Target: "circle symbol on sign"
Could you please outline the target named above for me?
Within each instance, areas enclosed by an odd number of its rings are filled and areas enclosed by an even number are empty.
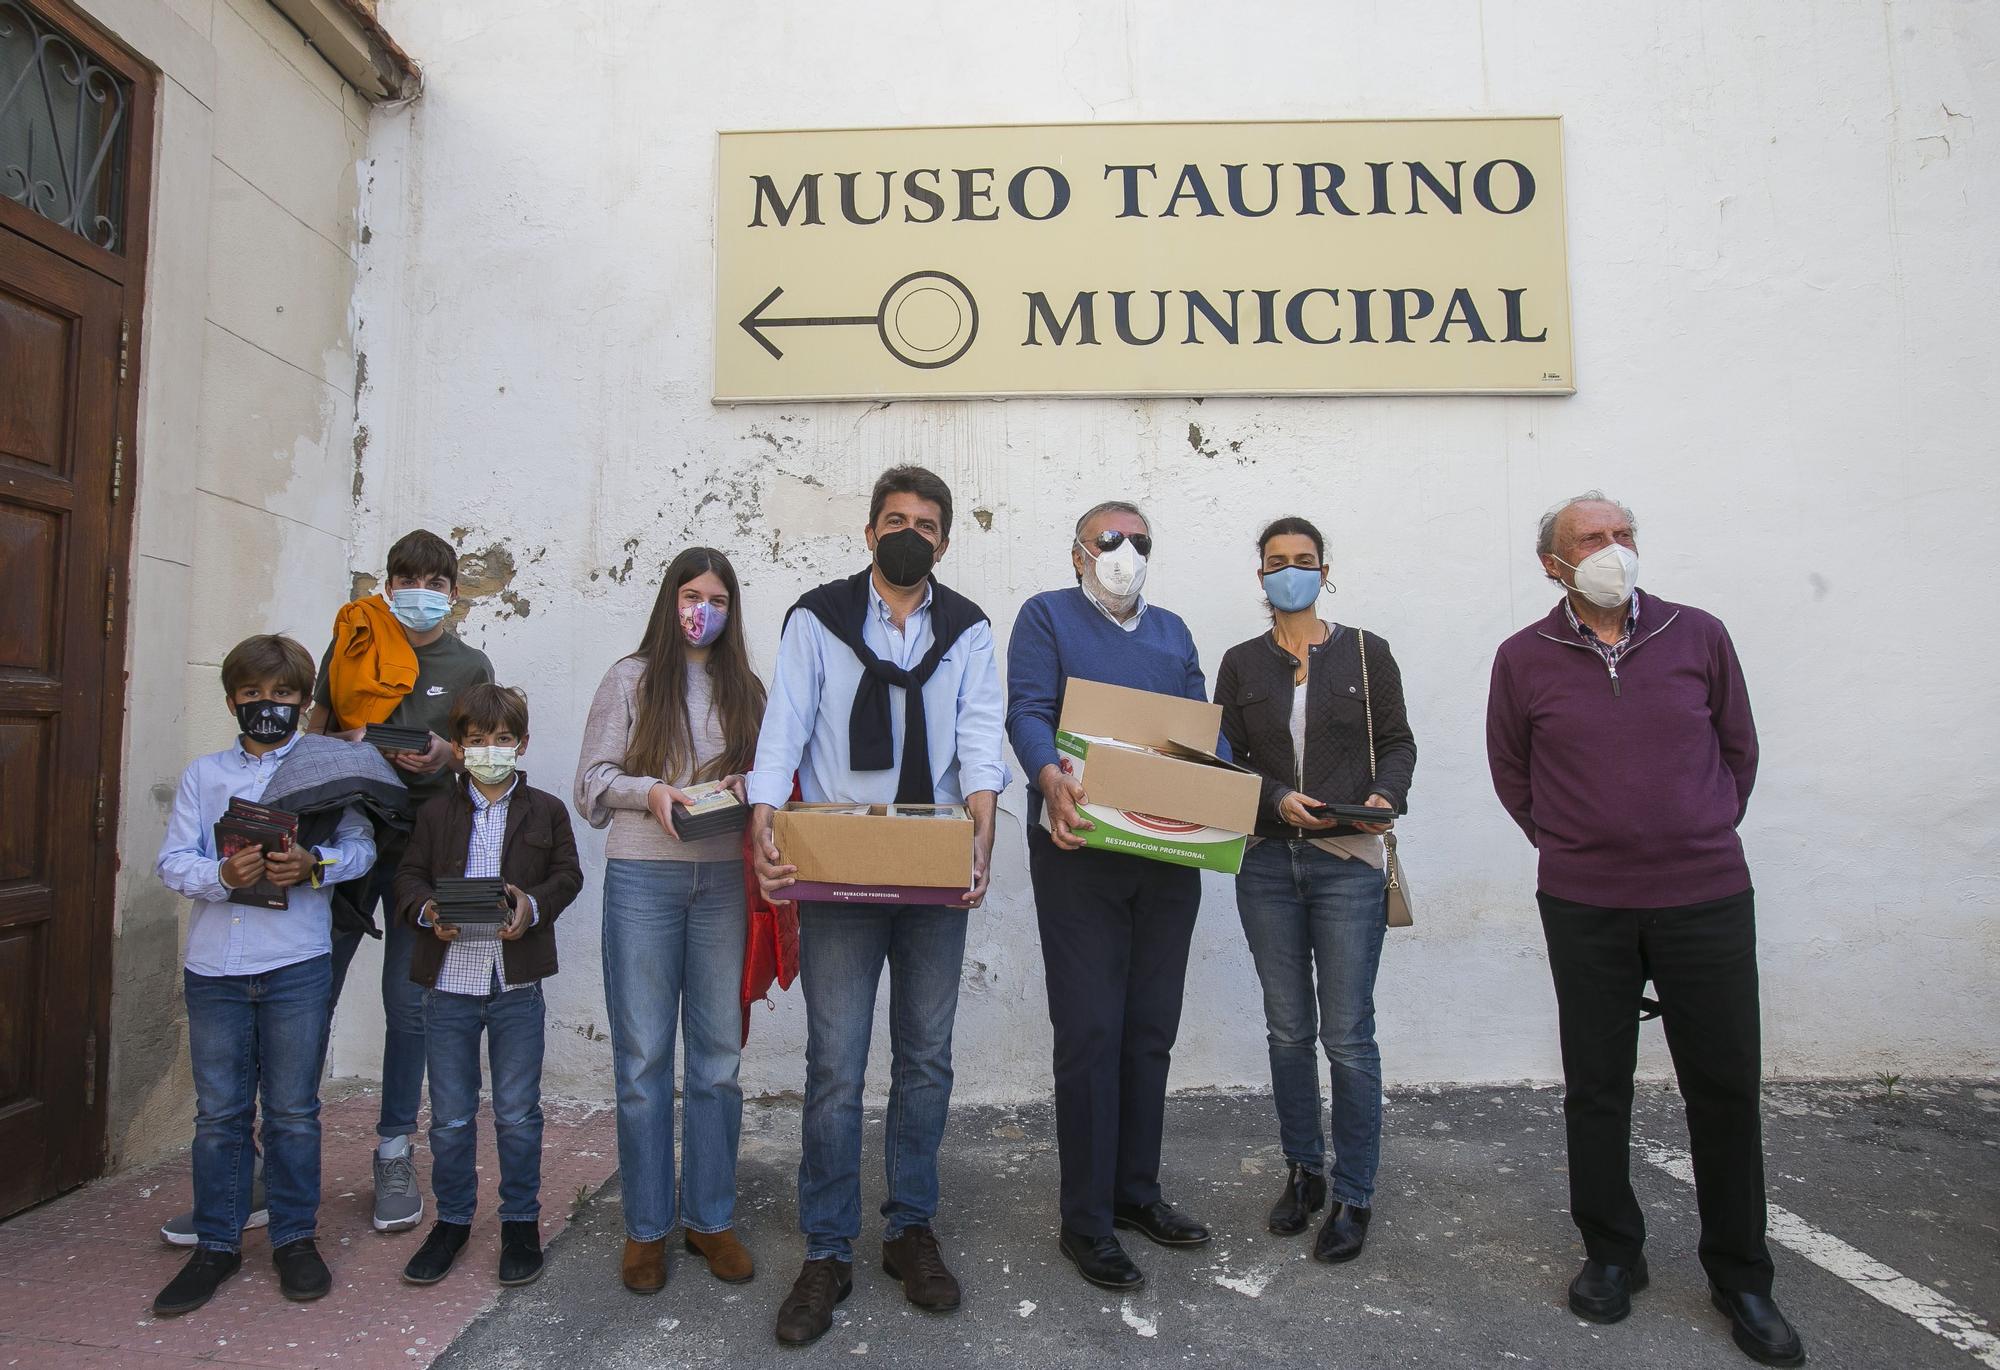
[[[945,272],[925,270],[911,273],[893,284],[883,298],[875,321],[884,347],[901,362],[917,368],[935,369],[950,365],[965,354],[977,336],[978,314],[975,298],[961,281]]]

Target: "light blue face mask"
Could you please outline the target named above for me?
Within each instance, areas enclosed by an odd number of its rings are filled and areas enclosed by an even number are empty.
[[[1313,605],[1322,589],[1322,571],[1316,568],[1292,566],[1264,574],[1262,578],[1267,599],[1275,609],[1285,612],[1299,612]]]
[[[451,598],[446,593],[420,588],[396,589],[389,598],[395,618],[413,632],[427,632],[443,621],[451,608]]]

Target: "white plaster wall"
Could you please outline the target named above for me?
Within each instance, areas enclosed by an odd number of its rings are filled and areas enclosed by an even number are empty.
[[[132,492],[137,502],[130,598],[114,967],[108,1145],[114,1165],[135,1164],[188,1141],[194,1112],[179,978],[187,905],[160,885],[152,869],[178,776],[191,755],[227,745],[235,729],[221,699],[218,665],[231,645],[254,632],[288,632],[317,650],[348,584],[355,373],[351,321],[366,106],[265,0],[85,0],[86,11],[160,70],[147,298],[138,364],[141,412]]]
[[[1995,377],[1986,330],[2000,303],[1992,250],[2000,10],[1975,3],[1319,3],[652,5],[389,0],[383,18],[428,68],[427,96],[371,127],[375,178],[360,300],[372,360],[359,416],[369,435],[354,568],[375,571],[393,537],[419,523],[513,553],[515,604],[481,601],[465,630],[533,700],[532,773],[566,793],[586,704],[605,666],[636,643],[662,564],[690,541],[718,544],[738,559],[755,648],[768,664],[783,608],[810,583],[857,568],[867,485],[890,462],[924,461],[953,483],[962,512],[944,576],[990,610],[1003,637],[1026,595],[1068,582],[1065,542],[1079,508],[1111,495],[1145,502],[1161,537],[1149,591],[1188,618],[1208,664],[1260,627],[1250,538],[1268,516],[1303,512],[1332,536],[1336,616],[1386,636],[1402,661],[1421,753],[1405,836],[1420,926],[1390,936],[1379,983],[1380,1035],[1390,1081],[1549,1079],[1560,1072],[1528,848],[1491,796],[1480,721],[1493,646],[1552,602],[1529,552],[1534,517],[1556,497],[1601,484],[1637,507],[1647,588],[1716,610],[1735,632],[1763,732],[1764,772],[1743,831],[1759,888],[1768,1068],[1775,1073],[1988,1072],[1997,1066],[1994,643],[1977,629],[1996,570]],[[1578,394],[1574,398],[972,402],[716,408],[708,403],[713,132],[718,128],[1137,118],[1179,119],[1552,111],[1565,115]],[[1007,798],[992,901],[972,922],[957,1040],[960,1097],[1019,1099],[1046,1093],[1050,1042],[1015,789]],[[1179,1088],[1262,1083],[1266,1074],[1260,1001],[1225,879],[1208,880],[1174,1079]],[[600,843],[590,837],[586,892],[561,925],[563,974],[551,984],[550,1088],[599,1097],[611,1091],[599,962]],[[751,1093],[801,1087],[803,1014],[796,989],[757,1017],[743,1072]],[[350,1008],[339,1027],[337,1069],[374,1073],[372,1024]],[[1922,805],[1919,819],[1885,824],[1864,814],[1880,800]],[[1645,1068],[1667,1066],[1653,1029]]]

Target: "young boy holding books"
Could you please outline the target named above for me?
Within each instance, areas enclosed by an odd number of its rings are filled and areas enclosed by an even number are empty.
[[[480,1041],[483,1032],[492,1069],[491,1095],[499,1165],[500,1283],[522,1285],[538,1278],[543,1264],[538,1232],[542,1123],[540,1104],[545,1008],[540,982],[558,971],[554,923],[582,887],[582,874],[566,806],[554,796],[530,786],[516,766],[528,743],[528,708],[520,691],[483,683],[461,691],[448,720],[454,756],[467,778],[422,807],[394,883],[398,918],[419,932],[410,961],[410,979],[424,988],[425,1035],[432,1110],[430,1142],[438,1220],[402,1274],[406,1282],[426,1286],[444,1278],[469,1238],[477,1200],[476,1121],[481,1088]],[[461,896],[439,889],[453,879],[503,881],[505,905],[497,925],[452,920]]]
[[[340,608],[314,693],[309,730],[364,742],[368,725],[388,725],[426,739],[421,750],[385,750],[417,806],[462,784],[459,764],[447,739],[449,713],[466,688],[494,680],[491,661],[446,626],[458,593],[458,560],[451,543],[420,528],[399,538],[388,553],[383,591],[353,601]],[[335,929],[333,997],[337,1003],[348,966],[364,932],[373,935],[376,905],[384,907],[382,997],[385,1022],[381,1103],[374,1160],[373,1227],[382,1233],[415,1228],[424,1213],[411,1147],[423,1091],[425,1060],[422,995],[409,976],[415,933],[394,916],[392,885],[402,853],[400,842],[384,841],[380,862],[358,901],[367,922]]]
[[[376,857],[370,824],[352,805],[340,813],[330,844],[313,847],[293,843],[280,815],[254,809],[279,767],[301,742],[297,724],[315,674],[309,653],[291,638],[259,634],[234,646],[220,667],[226,702],[241,732],[231,748],[194,759],[182,776],[155,869],[165,885],[194,901],[184,960],[184,989],[198,1113],[193,1157],[196,1247],[186,1264],[153,1303],[158,1316],[177,1316],[200,1308],[240,1266],[241,1233],[251,1209],[253,1111],[261,1094],[266,1183],[273,1260],[285,1298],[315,1300],[330,1289],[330,1272],[314,1246],[321,1173],[318,1089],[331,983],[330,885],[366,873]],[[246,830],[222,853],[217,826]]]

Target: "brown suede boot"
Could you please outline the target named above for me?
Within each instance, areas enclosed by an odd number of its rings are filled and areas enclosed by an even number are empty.
[[[881,1267],[886,1274],[902,1283],[908,1301],[928,1311],[941,1312],[958,1309],[961,1301],[961,1291],[957,1280],[945,1265],[934,1233],[928,1227],[911,1227],[883,1243]]]
[[[663,1289],[667,1280],[665,1260],[665,1238],[642,1243],[628,1238],[625,1245],[622,1262],[622,1279],[626,1287],[634,1293],[654,1295]]]
[[[754,1265],[750,1254],[730,1228],[711,1234],[684,1229],[684,1243],[687,1250],[704,1258],[712,1274],[720,1280],[731,1284],[747,1282],[754,1276]]]

